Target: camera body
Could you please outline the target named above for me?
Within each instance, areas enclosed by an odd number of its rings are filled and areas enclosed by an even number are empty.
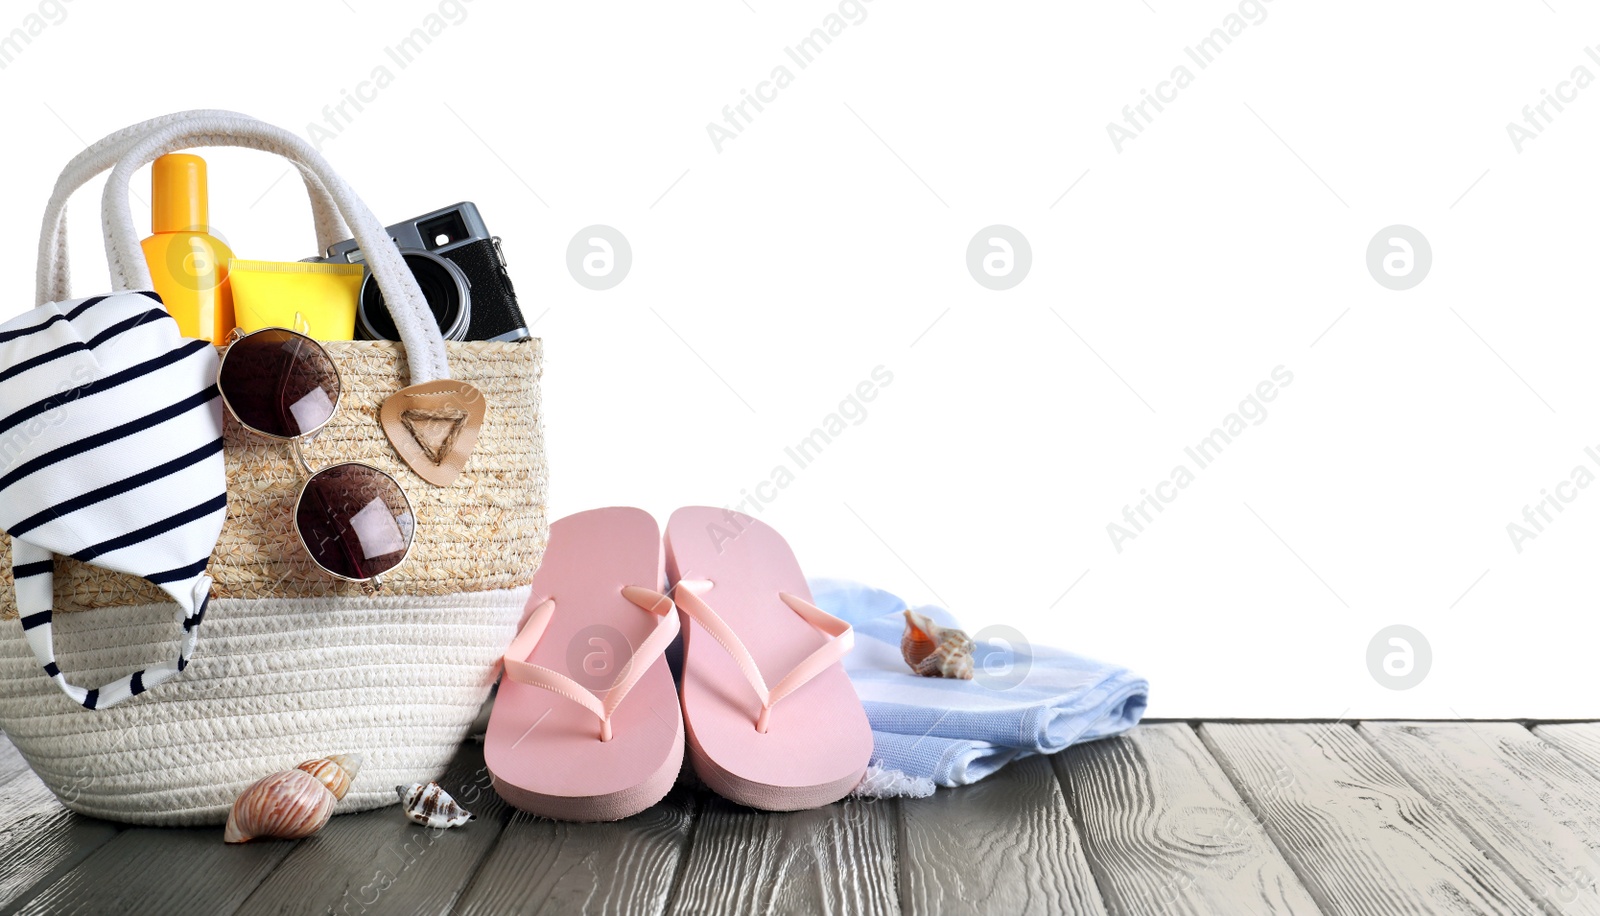
[[[531,337],[517,300],[498,238],[490,234],[474,203],[461,202],[385,228],[414,272],[447,340],[516,341]],[[381,292],[369,271],[360,298],[357,326],[363,337],[396,340],[399,336],[383,304]],[[365,259],[354,239],[332,245],[323,261],[361,264]]]

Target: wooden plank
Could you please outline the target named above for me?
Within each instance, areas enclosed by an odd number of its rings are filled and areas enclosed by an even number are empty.
[[[900,914],[894,871],[895,829],[894,801],[850,799],[818,809],[780,813],[766,812],[740,806],[710,794],[699,795],[692,843],[668,912],[675,914],[818,913],[837,914]]]
[[[1537,913],[1537,905],[1446,816],[1419,793],[1349,725],[1337,724],[1202,724],[1200,735],[1325,913],[1388,916],[1400,914]]]
[[[303,912],[376,915],[391,913],[446,913],[497,841],[508,818],[508,808],[491,789],[480,746],[470,743],[464,745],[439,783],[478,819],[460,827],[432,829],[409,822],[396,806],[334,818],[318,835],[301,842],[243,903],[238,916],[266,913]]]
[[[1600,870],[1600,797],[1594,776],[1522,726],[1514,723],[1386,723],[1361,724],[1359,731],[1438,808],[1447,812],[1551,913],[1600,914],[1600,889],[1595,882]]]
[[[900,891],[908,913],[985,913],[1008,914],[1047,913],[1105,914],[1106,910],[1083,850],[1078,830],[1048,758],[1032,757],[1013,762],[981,782],[955,789],[939,789],[933,797],[900,800],[901,824]]]
[[[116,835],[56,881],[41,890],[16,911],[22,914],[151,914],[155,916],[209,916],[232,912],[289,852],[293,844],[280,842],[229,847],[222,843],[220,828],[195,829],[129,828]]]
[[[1316,913],[1316,904],[1215,760],[1187,724],[1140,726],[1119,737],[1073,747],[1056,758],[1056,767],[1068,788],[1069,806],[1080,825],[1088,858],[1110,911],[1117,914]]]
[[[665,911],[679,866],[687,850],[695,802],[693,792],[679,787],[649,810],[620,822],[587,824],[565,823],[516,812],[493,850],[456,905],[455,916],[498,916],[502,914],[647,914],[657,916]]]
[[[31,889],[53,883],[117,834],[119,828],[111,823],[75,814],[67,810],[36,776],[25,770],[0,786],[0,901],[0,911],[21,902]]]
[[[1594,775],[1600,778],[1600,723],[1573,723],[1569,724],[1554,724],[1537,726],[1532,730],[1536,736],[1555,747]]]

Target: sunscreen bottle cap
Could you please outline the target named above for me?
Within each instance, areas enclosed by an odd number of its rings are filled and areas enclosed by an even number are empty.
[[[209,230],[206,162],[201,157],[191,154],[177,153],[164,155],[155,160],[152,167],[152,229],[153,233],[176,232],[205,232]]]

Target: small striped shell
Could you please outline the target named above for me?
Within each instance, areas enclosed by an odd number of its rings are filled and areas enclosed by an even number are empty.
[[[334,755],[301,763],[295,768],[313,776],[323,783],[336,799],[341,800],[345,797],[353,780],[360,768],[363,758],[358,755]]]
[[[938,626],[928,617],[908,609],[904,611],[907,625],[901,644],[903,657],[914,672],[922,676],[972,680],[974,642],[963,630]]]
[[[433,828],[448,828],[458,826],[474,819],[474,815],[464,809],[437,783],[430,783],[396,787],[406,817],[416,823]]]
[[[337,799],[319,779],[300,769],[292,769],[271,774],[246,788],[235,801],[226,824],[224,838],[226,843],[243,843],[260,838],[299,839],[314,834],[328,822]]]

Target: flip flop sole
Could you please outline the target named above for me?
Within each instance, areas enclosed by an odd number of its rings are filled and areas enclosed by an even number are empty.
[[[841,665],[833,664],[772,707],[767,733],[755,729],[761,703],[733,657],[702,624],[680,610],[684,660],[681,692],[689,758],[700,778],[722,796],[749,806],[771,810],[796,810],[832,803],[850,792],[863,775],[872,751],[871,732],[862,705]],[[826,641],[826,637],[787,606],[778,595],[785,592],[809,602],[810,594],[800,567],[786,541],[769,526],[747,516],[711,508],[685,508],[674,513],[666,526],[668,581],[708,580],[713,584],[700,596],[736,634],[755,660],[769,688]]]
[[[776,812],[805,810],[825,806],[843,799],[859,784],[865,773],[866,765],[838,779],[810,786],[776,787],[746,779],[722,767],[703,753],[691,737],[687,747],[688,758],[697,776],[713,791],[724,798],[749,807]]]
[[[662,799],[673,783],[683,758],[684,733],[676,689],[665,658],[657,656],[613,713],[611,740],[600,741],[601,720],[587,708],[551,690],[503,677],[485,737],[485,761],[495,788],[507,802],[530,813],[567,820],[615,820],[641,811]],[[655,519],[638,509],[612,508],[580,513],[552,523],[549,547],[534,582],[529,611],[552,599],[555,613],[526,661],[578,681],[578,686],[602,695],[659,620],[622,596],[625,586],[659,587],[661,571],[660,534]]]
[[[502,780],[491,771],[491,782],[495,790],[506,802],[523,811],[558,820],[580,822],[605,822],[621,820],[644,811],[661,801],[675,784],[681,772],[684,750],[684,733],[680,730],[675,737],[672,750],[663,761],[661,767],[642,784],[616,792],[593,796],[573,796],[549,795],[527,790]]]

